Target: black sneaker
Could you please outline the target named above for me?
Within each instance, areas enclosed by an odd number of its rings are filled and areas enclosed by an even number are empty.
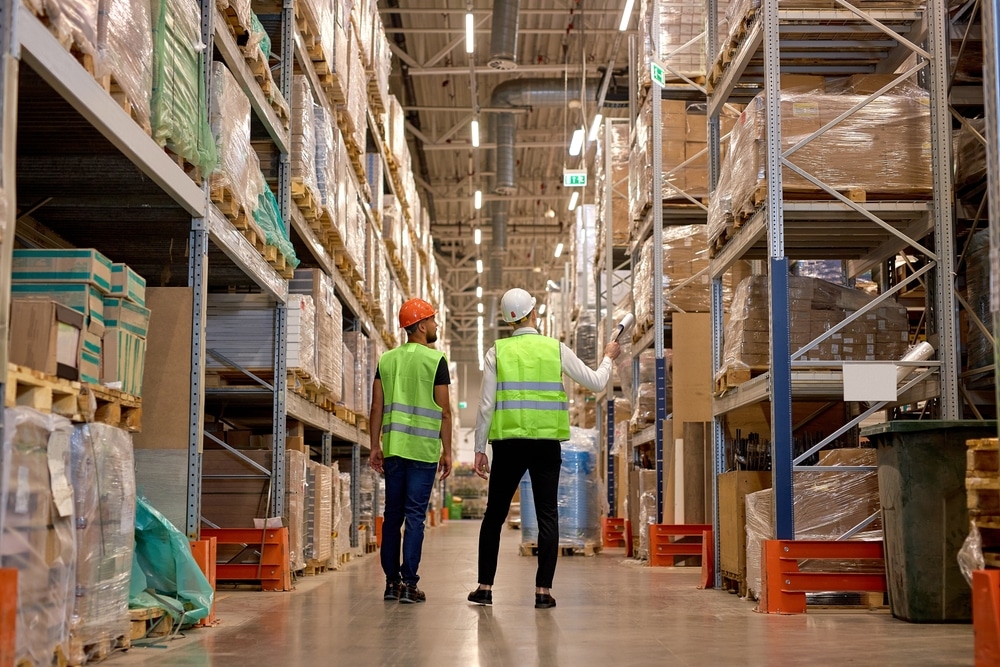
[[[401,584],[399,590],[399,602],[407,604],[422,603],[426,601],[426,596],[424,592],[418,589],[416,585],[405,584]]]
[[[400,597],[400,590],[402,586],[401,582],[397,581],[392,582],[387,582],[384,594],[384,600],[389,601],[397,601]]]
[[[551,595],[546,593],[541,594],[535,593],[535,609],[546,609],[556,607],[556,600]]]
[[[485,606],[492,606],[492,594],[491,590],[483,589],[476,589],[468,595],[468,600],[475,604]]]

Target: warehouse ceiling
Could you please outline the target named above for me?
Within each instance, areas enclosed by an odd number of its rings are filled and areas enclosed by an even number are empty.
[[[510,0],[510,7],[517,9],[516,22],[497,21],[509,38],[516,23],[516,40],[498,40],[491,49],[494,13],[503,14],[504,3],[428,0],[401,3],[397,0],[380,0],[379,9],[394,56],[390,88],[405,108],[407,133],[417,185],[431,219],[449,314],[452,345],[457,355],[477,348],[477,286],[483,286],[488,327],[492,297],[513,286],[523,286],[542,299],[547,280],[562,278],[568,254],[554,258],[556,243],[567,241],[575,216],[568,208],[571,193],[562,186],[564,168],[580,168],[592,163],[596,147],[589,141],[580,157],[571,157],[568,150],[574,129],[592,125],[603,83],[607,83],[601,111],[605,117],[627,117],[627,86],[628,34],[617,31],[626,0],[599,0],[593,3],[544,0]],[[495,194],[497,174],[492,125],[500,115],[514,120],[513,187],[504,195]],[[506,252],[497,258],[493,241],[493,206],[507,206]],[[515,43],[516,66],[507,59],[503,70],[491,66],[502,42]],[[468,54],[465,45],[466,13],[471,11],[475,28],[474,53]],[[473,148],[470,125],[478,117],[481,129],[480,148]],[[474,208],[474,192],[481,189],[484,201],[481,211]],[[583,200],[593,202],[593,170]],[[474,229],[481,228],[482,245],[475,245]],[[483,261],[484,274],[476,274],[476,259]],[[634,11],[629,26],[637,23]]]

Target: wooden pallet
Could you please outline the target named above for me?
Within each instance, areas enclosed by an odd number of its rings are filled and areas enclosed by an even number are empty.
[[[167,154],[184,172],[192,180],[201,186],[203,181],[201,167],[190,162],[188,159],[176,154],[168,148],[163,148]]]
[[[362,432],[367,433],[369,432],[369,420],[362,416],[357,416],[356,420],[358,427]]]
[[[79,410],[86,415],[92,415],[92,421],[108,424],[130,432],[140,432],[142,427],[142,401],[140,397],[117,390],[93,384],[84,384],[79,399]]]
[[[341,420],[351,425],[357,425],[357,415],[352,411],[342,406],[338,405],[335,408],[335,415]]]
[[[744,575],[737,573],[728,572],[724,571],[720,571],[722,584],[720,589],[736,594],[742,598],[747,596],[748,592],[747,583]]]
[[[765,367],[741,367],[739,368],[727,368],[715,381],[715,396],[720,396],[729,390],[735,388],[754,377],[756,377],[769,370]]]
[[[71,635],[69,645],[69,655],[65,663],[69,667],[79,667],[83,665],[99,662],[105,659],[116,650],[128,650],[131,646],[131,640],[130,636],[123,635],[115,637],[105,637],[94,643],[88,644],[83,644],[76,638]]]
[[[320,226],[320,219],[323,213],[323,208],[320,200],[317,194],[313,188],[306,185],[300,176],[291,180],[291,191],[292,197],[303,216],[313,229],[319,232]]]
[[[581,555],[588,556],[594,556],[602,552],[602,545],[599,543],[592,543],[588,542],[581,545],[559,545],[559,556],[566,556]],[[537,556],[538,548],[537,542],[532,542],[522,542],[519,546],[519,554],[522,556]]]
[[[386,107],[381,90],[375,77],[374,71],[368,73],[369,77],[367,88],[369,106],[378,114],[385,113]]]
[[[79,398],[82,388],[82,383],[49,375],[33,369],[9,363],[5,388],[5,407],[24,406],[35,408],[41,412],[61,415],[76,421],[85,421],[79,407]]]
[[[221,213],[229,219],[234,220],[240,217],[242,210],[242,206],[237,199],[235,194],[229,185],[213,185],[210,190],[210,199],[214,203]]]
[[[330,569],[328,561],[323,561],[312,559],[307,559],[305,568],[300,572],[304,576],[315,576],[326,572]]]
[[[134,641],[150,638],[169,637],[173,630],[173,618],[163,609],[154,607],[129,609],[130,621],[130,640]]]

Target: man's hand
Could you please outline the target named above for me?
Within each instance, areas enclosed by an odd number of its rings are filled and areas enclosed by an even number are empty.
[[[610,342],[606,347],[604,351],[604,356],[608,357],[613,360],[617,359],[621,352],[621,348],[618,342]]]
[[[483,479],[488,479],[488,475],[490,471],[489,460],[485,453],[475,453],[475,473]]]
[[[381,447],[373,447],[369,457],[369,467],[378,473],[384,473],[383,467],[384,459],[384,454]]]
[[[450,452],[443,452],[439,461],[439,469],[441,473],[439,479],[442,480],[446,479],[450,475],[452,464],[452,458]]]

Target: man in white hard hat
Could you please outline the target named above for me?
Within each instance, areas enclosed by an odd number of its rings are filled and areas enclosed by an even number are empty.
[[[536,575],[535,608],[545,609],[557,606],[551,590],[558,554],[558,524],[557,501],[561,459],[561,442],[570,438],[568,400],[562,382],[563,374],[595,392],[604,387],[611,376],[612,362],[620,353],[618,342],[612,342],[604,349],[604,358],[596,371],[587,367],[570,348],[554,339],[540,335],[537,326],[536,300],[525,290],[517,288],[506,291],[500,303],[503,318],[514,330],[511,337],[498,340],[485,355],[482,387],[475,434],[475,469],[480,478],[489,479],[488,501],[479,536],[478,588],[469,594],[468,601],[481,605],[491,605],[501,532],[514,494],[525,472],[529,472],[538,523],[538,563]],[[486,453],[488,440],[494,448],[492,466]]]

